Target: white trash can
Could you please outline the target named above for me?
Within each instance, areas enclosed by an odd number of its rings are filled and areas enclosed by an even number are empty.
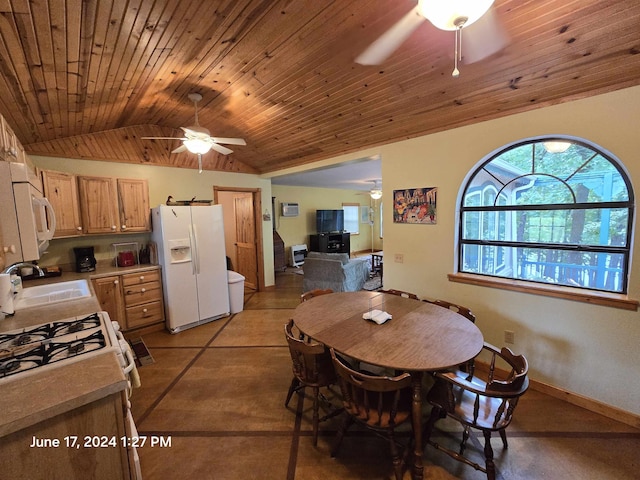
[[[229,297],[230,309],[230,313],[233,314],[243,311],[244,295],[244,285],[245,277],[235,271],[227,270],[228,282]]]

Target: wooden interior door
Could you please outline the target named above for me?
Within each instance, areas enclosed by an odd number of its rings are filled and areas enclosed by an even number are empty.
[[[236,254],[237,262],[236,271],[245,277],[245,286],[253,289],[257,289],[258,281],[257,255],[255,237],[256,239],[255,219],[252,194],[244,194],[234,197],[235,220],[236,232]]]

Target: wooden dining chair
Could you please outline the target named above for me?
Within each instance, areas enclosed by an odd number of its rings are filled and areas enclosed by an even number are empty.
[[[379,290],[380,292],[399,296],[416,300],[419,300],[419,297],[415,294],[400,290],[394,289],[388,289],[384,290]]]
[[[407,372],[395,377],[376,376],[354,370],[331,347],[330,352],[338,379],[338,383],[341,390],[345,412],[345,418],[337,433],[335,445],[331,452],[332,458],[337,455],[345,434],[354,421],[378,433],[384,433],[389,441],[396,479],[402,479],[402,462],[394,435],[395,428],[406,421],[411,419],[412,411],[412,398],[411,377]]]
[[[318,430],[319,422],[339,414],[341,410],[337,410],[325,399],[321,397],[320,389],[336,383],[336,376],[331,357],[328,351],[323,344],[315,342],[309,342],[299,339],[294,333],[294,323],[291,319],[285,326],[285,335],[292,361],[293,378],[290,385],[284,405],[288,406],[293,393],[301,390],[305,387],[310,387],[313,392],[313,415],[312,419],[313,431],[313,446],[317,445]],[[330,406],[329,413],[321,419],[319,416],[319,403],[321,398]]]
[[[444,300],[439,299],[432,301],[426,300],[423,301],[430,303],[452,310],[468,319],[475,324],[476,320],[476,317],[468,307],[460,305]],[[471,359],[464,364],[457,366],[462,377],[473,377],[474,371],[474,359]]]
[[[425,428],[424,438],[425,442],[455,459],[485,473],[489,480],[495,480],[496,472],[490,440],[492,432],[499,432],[505,449],[508,448],[506,429],[511,422],[519,399],[526,391],[529,384],[528,375],[528,363],[524,355],[516,355],[507,347],[498,350],[495,346],[485,343],[482,350],[491,354],[491,359],[488,370],[482,379],[476,376],[469,380],[461,378],[452,372],[435,372],[435,383],[427,395],[427,400],[433,407]],[[440,419],[447,416],[460,422],[463,427],[463,437],[457,452],[441,445],[431,439],[435,423]],[[481,466],[465,457],[464,453],[471,428],[479,430],[483,433],[485,441],[484,451],[485,465]],[[507,368],[499,373],[498,368]]]
[[[335,292],[331,289],[316,289],[308,291],[302,294],[300,298],[301,303],[309,300],[317,296],[322,295],[334,293]]]

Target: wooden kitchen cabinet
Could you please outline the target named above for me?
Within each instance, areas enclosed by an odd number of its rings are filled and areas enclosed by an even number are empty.
[[[118,178],[117,183],[118,203],[119,207],[120,229],[123,232],[143,232],[150,231],[150,209],[147,180],[141,179],[124,179]]]
[[[122,283],[120,275],[113,276],[94,278],[91,281],[102,310],[107,312],[112,321],[117,321],[123,329],[126,323],[126,319],[124,305],[124,299],[122,291]]]
[[[126,317],[126,329],[128,330],[164,321],[164,310],[162,289],[162,285],[159,270],[122,275],[122,279]]]
[[[54,238],[76,236],[82,233],[82,228],[76,176],[68,173],[45,170],[41,172],[45,195],[51,204],[56,215],[56,228]]]
[[[102,309],[108,312],[112,320],[117,320],[124,332],[164,322],[164,307],[161,277],[159,269],[140,271],[133,273],[94,278],[92,280],[95,292]]]
[[[79,198],[81,207],[81,214],[84,233],[91,234],[103,234],[116,233],[120,231],[119,227],[118,208],[115,178],[105,177],[79,176],[78,181]]]
[[[53,479],[80,480],[90,479],[99,480],[132,479],[127,449],[121,440],[126,433],[122,395],[120,391],[111,395],[52,418],[2,438],[0,445],[0,455],[3,459],[2,478],[21,479],[49,478]],[[30,447],[34,437],[39,439],[58,440],[60,447]],[[92,441],[99,442],[104,439],[111,440],[109,446],[92,444]],[[91,446],[86,446],[87,440]]]
[[[42,175],[45,196],[49,199],[56,213],[57,227],[54,236],[57,238],[93,234],[129,233],[150,232],[150,209],[147,179],[124,179],[108,177],[78,176],[69,173],[43,170]]]
[[[2,160],[12,162],[19,162],[19,151],[22,147],[9,124],[4,117],[0,117],[0,156]]]

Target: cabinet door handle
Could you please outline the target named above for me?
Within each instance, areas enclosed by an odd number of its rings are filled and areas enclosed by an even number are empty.
[[[143,276],[145,275],[142,275],[138,278],[142,281],[143,281],[145,277]]]
[[[123,224],[121,227],[122,230],[126,230],[127,228],[127,226]]]
[[[115,280],[113,281],[114,285],[118,285],[119,284],[119,280]]]
[[[112,225],[111,228],[111,230],[115,230],[114,231],[118,228],[114,225]]]
[[[146,288],[141,288],[140,292],[141,290],[141,294],[142,293],[146,292]]]
[[[149,309],[145,308],[142,310],[143,314],[145,314],[149,311],[147,310]]]
[[[82,227],[80,226],[78,226],[76,227],[77,231],[82,231]]]

